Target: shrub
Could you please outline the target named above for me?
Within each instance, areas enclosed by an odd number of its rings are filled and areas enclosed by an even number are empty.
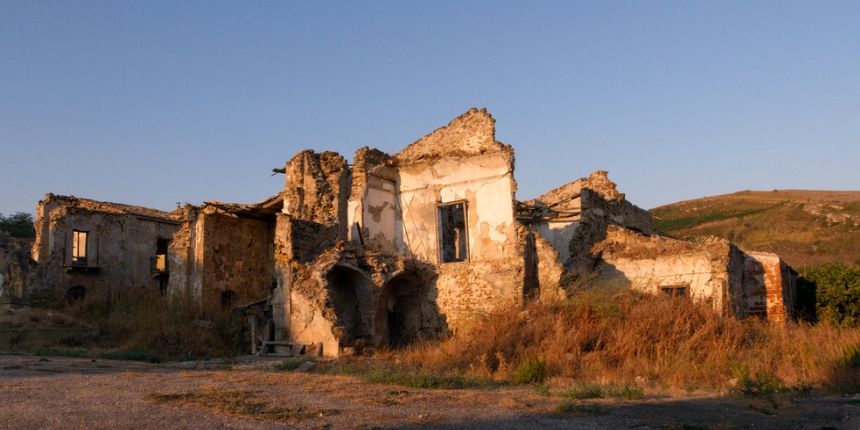
[[[542,383],[544,381],[546,374],[546,361],[542,359],[527,358],[521,362],[514,371],[513,379],[516,384]]]
[[[819,319],[835,325],[848,326],[860,326],[860,266],[840,263],[832,263],[812,269],[806,274],[806,278],[815,283],[816,308]]]

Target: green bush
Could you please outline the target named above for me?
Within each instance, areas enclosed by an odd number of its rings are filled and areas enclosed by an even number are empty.
[[[583,399],[602,398],[604,395],[603,387],[597,384],[591,383],[583,383],[570,388],[561,392],[560,396],[575,399]]]
[[[26,238],[30,238],[35,236],[34,222],[32,215],[22,212],[18,212],[8,216],[4,216],[0,212],[0,231],[6,232],[8,234],[13,237]]]
[[[542,383],[546,376],[547,370],[546,361],[542,359],[530,358],[526,358],[514,371],[514,382],[517,384]]]
[[[840,263],[831,263],[811,270],[804,277],[815,283],[816,308],[818,319],[839,326],[860,326],[860,266]]]

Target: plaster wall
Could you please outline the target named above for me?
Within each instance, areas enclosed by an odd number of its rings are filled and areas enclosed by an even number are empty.
[[[39,258],[44,284],[54,298],[62,298],[70,287],[79,286],[86,288],[88,295],[103,293],[116,289],[133,287],[159,289],[159,281],[152,276],[152,259],[156,256],[158,239],[171,239],[177,228],[178,222],[124,213],[109,213],[87,209],[49,200],[40,204],[37,213],[41,216],[37,222],[39,234],[33,246]],[[72,230],[88,231],[86,265],[72,265]]]

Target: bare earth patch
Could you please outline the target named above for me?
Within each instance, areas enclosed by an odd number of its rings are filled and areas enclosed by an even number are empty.
[[[464,428],[490,429],[509,428],[659,428],[663,429],[702,428],[707,429],[860,428],[860,397],[807,397],[785,396],[777,398],[715,397],[676,395],[630,401],[559,397],[528,387],[450,390],[427,390],[363,382],[355,377],[273,371],[276,361],[249,359],[233,363],[179,363],[159,364],[57,357],[14,356],[0,356],[0,428],[36,429],[75,428],[100,429],[124,428],[147,429],[183,428],[192,429],[229,428],[233,429],[270,428],[423,428],[431,429]]]

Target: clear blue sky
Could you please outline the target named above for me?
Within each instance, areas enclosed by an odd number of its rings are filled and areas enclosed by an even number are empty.
[[[598,169],[606,169],[633,202],[647,208],[683,199],[747,189],[860,189],[860,1],[572,2],[382,1],[318,2],[114,1],[0,1],[0,15],[0,212],[33,211],[34,204],[47,191],[172,210],[177,201],[196,203],[211,199],[249,203],[280,191],[283,176],[269,177],[270,170],[305,148],[337,150],[348,158],[362,145],[394,152],[473,106],[487,107],[497,120],[497,139],[515,146],[520,199],[529,198]]]

